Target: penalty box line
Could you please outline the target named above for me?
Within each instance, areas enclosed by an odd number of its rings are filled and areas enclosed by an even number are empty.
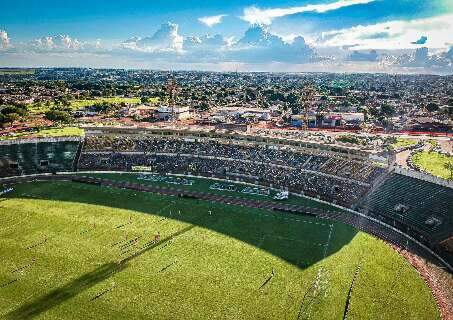
[[[324,252],[323,256],[324,258],[328,255],[327,254],[328,247],[330,243],[334,225],[332,224],[330,224],[330,229],[326,243],[324,247]]]
[[[263,217],[272,218],[276,220],[292,221],[293,222],[303,223],[317,225],[322,226],[329,227],[332,225],[320,222],[312,221],[301,219],[294,218],[282,217],[274,215],[268,214],[262,213],[264,214],[259,214],[256,216]],[[234,212],[232,213],[239,214],[243,214],[241,213]],[[261,209],[264,210],[266,209]]]
[[[269,238],[286,241],[293,242],[301,243],[316,246],[323,247],[327,245],[326,243],[319,243],[301,240],[302,239],[295,239],[279,236],[267,234],[263,235],[267,238]]]

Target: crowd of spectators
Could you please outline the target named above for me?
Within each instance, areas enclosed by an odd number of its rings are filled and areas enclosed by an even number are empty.
[[[135,166],[151,167],[153,172],[187,174],[219,177],[250,182],[256,182],[260,184],[286,188],[295,192],[302,192],[311,196],[319,196],[326,200],[348,205],[355,203],[366,191],[367,187],[349,180],[336,178],[271,164],[269,165],[254,162],[220,158],[210,158],[179,155],[154,155],[130,153],[83,153],[79,163],[79,169],[114,170],[121,170],[130,171]]]
[[[383,170],[367,162],[335,157],[321,153],[317,154],[305,153],[290,147],[277,147],[253,143],[241,144],[209,139],[201,141],[172,137],[166,137],[135,139],[125,136],[94,136],[86,138],[84,151],[91,151],[138,152],[152,154],[176,154],[214,157],[250,161],[267,164],[271,164],[298,169],[316,171],[368,183],[374,180],[376,176]]]
[[[326,154],[309,154],[288,147],[278,148],[261,144],[240,144],[209,139],[198,141],[175,137],[163,137],[136,139],[125,136],[95,136],[86,138],[83,151],[79,163],[79,168],[85,170],[132,170],[136,167],[149,167],[152,171],[162,173],[177,173],[221,177],[286,188],[294,192],[302,192],[311,196],[318,196],[326,200],[349,206],[356,202],[369,188],[368,184],[381,170],[368,163],[344,158],[330,157]]]

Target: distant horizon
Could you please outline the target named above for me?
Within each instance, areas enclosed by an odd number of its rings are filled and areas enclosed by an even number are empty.
[[[358,75],[365,74],[388,75],[390,76],[395,75],[420,76],[428,76],[451,77],[453,74],[428,73],[428,72],[421,73],[409,72],[380,72],[370,71],[368,72],[364,71],[360,72],[346,71],[257,71],[235,70],[225,71],[193,69],[194,70],[186,69],[159,69],[141,68],[101,67],[66,66],[39,66],[31,67],[9,66],[0,66],[0,70],[22,70],[57,69],[79,69],[102,70],[115,70],[138,71],[163,72],[189,72],[212,73],[220,73],[218,74],[227,73],[248,73],[291,74],[347,74],[352,75],[356,74]]]

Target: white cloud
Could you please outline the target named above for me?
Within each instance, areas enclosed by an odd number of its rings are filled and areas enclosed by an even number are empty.
[[[3,30],[0,30],[0,49],[8,48],[10,43],[10,38],[8,36],[7,32]]]
[[[252,24],[268,25],[272,23],[273,19],[289,15],[302,13],[307,12],[313,12],[322,13],[350,6],[362,4],[366,4],[376,1],[374,0],[341,0],[326,4],[318,4],[284,8],[275,8],[261,9],[255,6],[245,8],[243,12],[243,16],[240,18]]]
[[[218,24],[221,23],[223,18],[227,16],[228,15],[222,14],[221,15],[209,16],[202,17],[198,18],[198,21],[205,25],[209,27],[213,27],[213,26]]]
[[[79,50],[83,48],[83,44],[78,40],[67,35],[57,35],[55,36],[49,36],[40,38],[32,41],[31,45],[34,49],[48,51],[66,50],[70,51],[75,50]]]
[[[110,50],[103,46],[100,39],[93,42],[80,41],[80,40],[73,38],[68,35],[61,35],[45,36],[34,40],[22,42],[10,43],[9,38],[5,37],[6,41],[3,41],[3,35],[0,30],[0,50],[2,47],[2,42],[5,42],[5,44],[3,52],[7,52],[13,54],[41,54],[48,55],[50,60],[50,54],[64,54],[81,53],[104,54]]]
[[[374,62],[378,61],[379,56],[376,50],[372,50],[368,52],[363,52],[355,51],[348,56],[346,60],[349,61],[363,61]]]
[[[110,43],[103,47],[99,40],[87,42],[73,38],[67,35],[46,36],[33,41],[12,43],[5,31],[0,31],[0,64],[4,66],[79,66],[152,68],[173,69],[196,69],[217,70],[226,69],[296,71],[347,71],[374,72],[453,73],[453,48],[448,51],[453,42],[453,14],[410,21],[391,21],[383,23],[325,32],[314,46],[310,38],[304,38],[296,33],[284,36],[270,32],[268,26],[253,25],[238,39],[215,35],[184,37],[180,35],[178,25],[171,23],[163,24],[152,36],[140,38],[135,37],[121,43]],[[413,43],[422,35],[428,37],[429,51]]]
[[[225,56],[234,61],[253,63],[278,62],[291,63],[306,63],[317,59],[316,53],[313,48],[306,44],[305,39],[301,36],[296,36],[291,43],[285,42],[282,37],[272,34],[265,26],[254,25],[247,30],[242,38],[231,46]]]
[[[414,67],[435,70],[439,71],[439,67],[441,72],[453,72],[453,58],[451,55],[452,49],[447,52],[443,52],[436,54],[430,54],[428,47],[422,47],[417,49],[411,54],[405,54],[394,58],[390,63],[403,67]]]
[[[219,34],[214,35],[206,35],[199,37],[187,37],[184,39],[183,48],[184,50],[199,49],[201,48],[206,49],[215,49],[230,45],[229,44],[228,40],[223,38],[223,36]]]
[[[413,39],[418,39],[421,33],[431,40],[426,44],[431,48],[447,49],[448,45],[447,42],[453,40],[453,14],[429,18],[412,20],[396,20],[370,25],[360,25],[350,28],[323,32],[318,44],[322,46],[334,47],[351,46],[356,50],[371,49],[405,49],[416,48],[418,44],[413,44]]]
[[[178,52],[182,50],[183,44],[183,37],[178,34],[178,25],[169,22],[161,25],[161,27],[150,37],[141,38],[137,37],[132,38],[122,43],[121,46],[124,49],[128,49],[137,51],[148,52]]]
[[[113,53],[142,60],[151,59],[163,61],[172,61],[180,63],[199,63],[200,61],[214,63],[228,62],[249,63],[281,62],[294,63],[306,63],[316,58],[316,53],[310,46],[306,44],[304,38],[296,35],[292,43],[286,43],[281,37],[271,33],[265,27],[256,25],[250,27],[238,41],[227,39],[220,35],[207,35],[199,37],[185,37],[183,43],[179,42],[176,50],[173,39],[180,36],[174,33],[178,26],[170,23],[172,32],[156,32],[159,36],[154,35],[149,38],[133,38],[126,41]],[[162,28],[168,30],[167,25]]]

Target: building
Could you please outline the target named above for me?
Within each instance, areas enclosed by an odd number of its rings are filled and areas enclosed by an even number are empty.
[[[128,109],[127,112],[128,116],[133,117],[137,119],[154,118],[158,108],[154,106],[140,105],[139,106],[132,108]]]
[[[184,107],[178,106],[173,107],[167,106],[160,106],[157,110],[156,117],[157,119],[162,120],[185,120],[189,119],[193,116],[192,115],[188,106]]]
[[[351,127],[359,127],[364,121],[364,113],[330,113],[323,116],[321,123],[321,127],[344,127],[342,126]]]

